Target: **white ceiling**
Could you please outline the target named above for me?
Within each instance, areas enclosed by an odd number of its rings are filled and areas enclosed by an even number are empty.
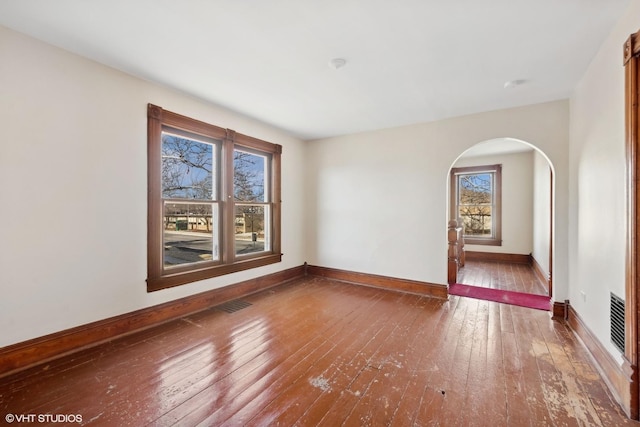
[[[0,0],[0,24],[134,75],[163,84],[279,127],[305,140],[435,120],[467,114],[567,98],[630,0],[179,0]],[[337,70],[328,66],[331,58],[346,58],[346,66]],[[506,90],[504,83],[519,78],[528,83]]]

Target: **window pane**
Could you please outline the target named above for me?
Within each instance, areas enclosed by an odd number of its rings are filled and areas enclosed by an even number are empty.
[[[184,198],[202,200],[208,200],[217,199],[215,177],[217,173],[213,168],[217,164],[213,145],[168,133],[162,132],[162,198]]]
[[[266,188],[267,181],[266,176],[268,172],[267,165],[268,156],[260,155],[239,150],[234,150],[234,196],[236,201],[255,202],[267,202],[268,187]]]
[[[459,205],[469,205],[492,204],[492,174],[488,173],[481,173],[479,174],[475,174],[459,175]]]
[[[485,237],[489,237],[493,236],[492,229],[492,207],[485,205],[468,205],[459,207],[459,217],[461,218],[464,225],[464,236]]]
[[[269,217],[269,207],[262,205],[237,205],[235,211],[235,254],[241,255],[270,250],[270,237],[268,234],[270,220]]]
[[[205,261],[219,260],[218,241],[218,204],[195,204],[166,202],[164,206],[164,228],[163,232],[164,262],[165,267]]]
[[[492,227],[493,179],[493,174],[488,172],[473,174],[462,174],[458,176],[459,217],[461,218],[464,226],[464,235],[471,237],[492,237],[494,234]]]

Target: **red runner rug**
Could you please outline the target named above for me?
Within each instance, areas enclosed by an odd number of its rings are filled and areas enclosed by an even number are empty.
[[[550,297],[546,296],[529,294],[518,292],[472,286],[456,283],[449,286],[449,294],[479,299],[514,305],[547,311],[551,311],[551,304]]]

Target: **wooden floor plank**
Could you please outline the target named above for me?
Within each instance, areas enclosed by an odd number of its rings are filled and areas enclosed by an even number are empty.
[[[359,350],[369,342],[370,338],[384,321],[376,314],[381,305],[398,303],[396,299],[402,296],[398,294],[385,294],[368,305],[362,307],[351,320],[348,328],[337,327],[327,332],[326,336],[328,341],[334,346],[305,366],[307,369],[294,376],[287,374],[288,381],[277,381],[264,391],[266,404],[261,407],[256,407],[252,404],[244,408],[229,421],[233,423],[248,423],[247,425],[258,425],[283,423],[283,425],[292,424],[305,412],[318,405],[317,399],[321,395],[330,396],[330,404],[334,401],[332,391],[343,377],[351,378],[345,373],[345,366],[349,366],[355,354],[359,354]],[[321,406],[322,415],[326,412],[326,406]]]
[[[468,363],[461,362],[459,344],[465,345],[470,333],[469,324],[471,318],[467,317],[470,305],[473,312],[473,305],[476,301],[459,297],[449,297],[454,300],[455,308],[450,315],[451,321],[443,336],[440,345],[431,353],[428,366],[432,369],[426,373],[427,381],[422,391],[421,398],[412,423],[419,425],[426,425],[438,414],[442,414],[442,419],[456,423],[459,414],[454,414],[451,419],[446,418],[442,410],[444,405],[452,400],[460,402],[463,398],[460,393],[464,391],[450,387],[448,385],[456,380],[460,382],[466,381],[465,377],[468,370]],[[458,360],[454,359],[458,352]],[[455,374],[452,379],[451,373]]]
[[[640,425],[626,419],[594,367],[589,354],[566,325],[550,319],[547,312],[454,296],[447,301],[348,284],[315,277],[309,277],[246,298],[253,305],[231,314],[212,308],[0,379],[0,417],[9,414],[57,413],[82,415],[84,424],[102,426],[125,425],[299,425],[372,425],[407,426],[438,425],[597,426]],[[526,270],[505,266],[493,277],[478,278],[492,286],[504,286],[510,276],[521,277],[520,289],[527,289]]]
[[[517,341],[513,333],[502,334],[503,352],[503,359],[504,363],[503,367],[504,377],[505,401],[507,409],[507,416],[506,425],[528,426],[535,425],[531,423],[535,418],[528,401],[527,388],[525,375],[523,371],[523,364],[519,355]]]
[[[537,334],[538,330],[527,315],[532,310],[519,307],[512,307],[512,314],[514,321],[515,334],[518,346],[519,356],[523,363],[525,391],[532,414],[538,425],[557,425],[561,420],[563,425],[575,425],[575,419],[567,410],[563,396],[563,386],[558,381],[555,369],[550,362],[547,349],[543,338]]]
[[[500,305],[481,301],[478,308],[477,317],[473,339],[468,378],[466,386],[465,407],[463,425],[482,425],[486,420],[490,420],[497,425],[507,425],[508,416],[506,402],[506,390],[502,387],[493,387],[485,388],[486,384],[504,384],[502,340],[499,317]],[[496,404],[489,406],[485,405],[487,400],[493,400]],[[477,392],[484,389],[483,393]]]
[[[461,304],[467,305],[465,316],[461,331],[458,337],[456,348],[453,354],[451,368],[447,370],[441,387],[446,393],[441,409],[435,413],[442,414],[443,418],[452,421],[453,425],[465,425],[465,420],[467,415],[466,411],[460,411],[460,408],[466,407],[468,394],[467,386],[469,381],[469,377],[477,367],[472,365],[472,355],[474,334],[477,326],[483,322],[482,314],[478,308],[485,302],[473,299],[464,298]]]
[[[424,298],[411,310],[407,310],[407,315],[402,322],[397,324],[388,337],[369,363],[373,368],[373,379],[365,394],[360,397],[350,414],[344,421],[346,425],[355,425],[372,424],[387,425],[391,422],[403,390],[402,384],[406,383],[410,378],[409,372],[406,368],[407,361],[406,353],[413,344],[421,324],[416,325],[416,321],[419,317],[419,311],[425,307]]]
[[[403,321],[411,316],[408,308],[417,303],[418,297],[407,298],[403,309],[399,310],[395,307],[389,307],[389,311],[383,316],[377,315],[384,321],[379,323],[377,329],[360,349],[350,358],[350,362],[342,368],[344,382],[343,389],[335,392],[341,392],[340,398],[335,400],[317,424],[319,426],[333,426],[343,423],[350,415],[356,405],[367,393],[379,371],[383,368],[385,363],[384,354],[384,344]]]
[[[531,265],[490,261],[478,261],[472,260],[466,262],[464,267],[459,270],[458,277],[458,283],[481,287],[526,293],[540,295],[548,295],[548,290],[546,286],[535,273],[534,269]]]
[[[451,329],[454,317],[450,314],[455,311],[459,298],[454,298],[450,301],[433,304],[435,310],[425,317],[425,323],[413,349],[407,361],[407,365],[410,376],[406,383],[404,392],[398,404],[390,425],[395,426],[413,425],[425,393],[429,394],[428,399],[437,395],[442,396],[441,391],[433,387],[431,380],[432,375],[440,369],[436,361],[436,356],[448,336],[450,338],[457,332]]]
[[[284,322],[279,329],[281,345],[270,352],[270,359],[265,361],[258,372],[263,374],[256,378],[256,373],[246,367],[235,376],[250,375],[240,381],[234,379],[224,381],[232,388],[224,393],[224,397],[230,399],[232,403],[221,406],[219,385],[213,385],[186,405],[177,408],[164,416],[162,420],[173,419],[189,425],[198,422],[213,425],[219,425],[250,404],[259,409],[270,402],[271,396],[270,386],[280,378],[292,378],[306,371],[308,364],[335,346],[328,338],[339,331],[341,326],[337,319],[349,319],[356,311],[345,293],[336,292],[340,289],[332,289],[335,294],[344,298],[332,307],[333,315],[325,318],[317,314],[296,322]],[[313,301],[313,307],[323,306],[322,298],[320,294]],[[295,328],[307,325],[313,326],[303,334]],[[305,313],[313,313],[313,308],[308,307]]]

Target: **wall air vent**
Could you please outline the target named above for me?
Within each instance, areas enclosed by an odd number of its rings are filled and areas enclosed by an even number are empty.
[[[612,293],[611,295],[610,313],[611,317],[610,321],[611,325],[611,341],[623,354],[625,351],[625,301],[619,297]]]
[[[219,310],[229,313],[233,313],[240,310],[250,306],[253,304],[243,300],[234,300],[222,304],[216,307]]]

